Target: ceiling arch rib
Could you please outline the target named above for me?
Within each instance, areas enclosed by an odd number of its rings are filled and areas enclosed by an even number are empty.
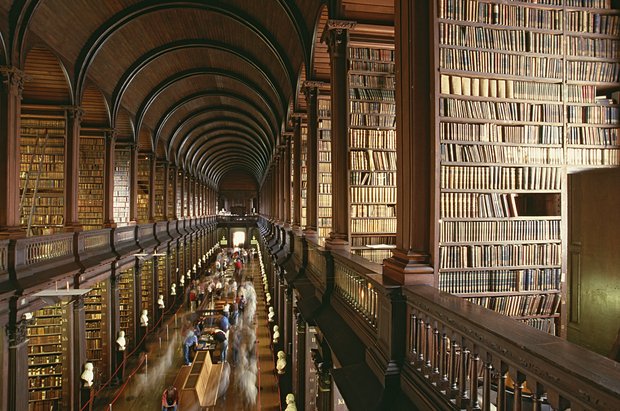
[[[205,176],[217,185],[219,179],[229,168],[238,168],[241,164],[255,177],[259,172],[256,167],[246,161],[246,157],[240,154],[231,154],[219,157],[217,152],[213,152],[209,157],[213,157],[213,159],[203,165],[202,169],[197,171]]]
[[[200,121],[205,122],[209,120],[205,116],[212,114],[217,117],[221,118],[221,112],[230,109],[229,105],[221,107],[212,107],[208,109],[199,111],[192,113],[182,122],[173,135],[174,140],[181,138],[177,150],[177,158],[181,159],[185,150],[190,142],[187,134],[182,131],[184,127],[191,125],[193,121]],[[228,110],[229,115],[228,120],[232,122],[241,120],[245,121],[246,125],[252,129],[257,136],[262,136],[264,141],[268,147],[273,145],[268,143],[270,141],[267,133],[252,116],[251,113],[240,111],[241,110],[236,111]],[[169,146],[170,148],[174,148],[174,146]]]
[[[171,106],[165,115],[161,119],[155,130],[155,140],[157,141],[162,138],[162,131],[167,122],[173,122],[173,116],[183,107],[188,103],[210,97],[224,97],[238,101],[249,106],[258,113],[259,117],[269,126],[272,134],[270,135],[275,135],[277,131],[276,125],[270,121],[270,116],[250,100],[239,94],[234,94],[230,92],[214,91],[210,91],[208,92],[199,92],[187,96],[182,100],[177,102]],[[272,115],[271,120],[276,120]]]
[[[242,137],[241,140],[251,137],[248,141],[255,145],[260,152],[264,152],[268,159],[271,155],[272,151],[256,133],[256,132],[251,126],[244,122],[239,121],[236,126],[232,126],[221,121],[208,121],[199,124],[186,133],[188,141],[190,139],[195,142],[202,136],[215,136],[224,133],[234,134]],[[194,143],[189,147],[192,148]]]
[[[105,46],[108,39],[120,28],[145,14],[168,9],[192,8],[212,11],[223,15],[237,22],[241,25],[251,30],[256,36],[261,41],[267,46],[280,66],[284,69],[289,84],[294,88],[294,71],[293,66],[286,53],[278,43],[272,37],[267,29],[249,15],[229,4],[210,4],[200,0],[188,1],[170,1],[154,3],[150,0],[146,0],[126,8],[112,16],[95,31],[81,51],[76,64],[77,77],[76,86],[78,94],[80,94],[89,68],[100,49]]]
[[[258,97],[267,105],[274,105],[274,103],[266,100],[264,95],[258,92],[261,88],[257,85],[240,76],[226,71],[208,68],[195,68],[177,74],[161,82],[150,94],[143,102],[136,115],[136,129],[140,129],[142,121],[146,113],[149,108],[157,98],[160,95],[168,88],[173,86],[178,81],[190,77],[202,75],[211,75],[225,77],[233,79],[244,85],[249,90],[254,90]]]
[[[120,107],[124,94],[138,74],[151,63],[164,56],[169,53],[182,49],[203,48],[224,51],[231,54],[247,63],[254,70],[262,76],[269,85],[274,94],[279,96],[283,108],[285,105],[285,95],[283,91],[277,84],[276,80],[267,68],[260,65],[254,60],[247,56],[245,52],[229,44],[203,39],[195,39],[191,40],[183,40],[166,44],[152,50],[134,63],[124,74],[120,80],[112,96],[113,106],[113,116]]]
[[[237,139],[235,140],[220,141],[217,145],[209,141],[201,141],[199,144],[193,157],[196,163],[191,166],[198,170],[203,169],[210,159],[208,157],[209,153],[211,153],[215,150],[220,150],[227,146],[236,150],[224,154],[229,155],[243,153],[243,155],[246,159],[251,158],[255,164],[259,167],[259,171],[266,168],[267,162],[258,153],[251,151],[247,144],[243,141]]]
[[[228,130],[216,134],[202,135],[198,138],[196,138],[189,148],[186,156],[185,157],[189,164],[199,164],[200,160],[198,152],[199,148],[206,142],[212,145],[215,144],[221,144],[222,141],[230,141],[231,136],[235,140],[242,141],[246,143],[251,153],[261,155],[263,165],[269,163],[269,156],[267,152],[263,151],[262,147],[259,147],[254,140],[247,139],[245,135],[232,133]]]

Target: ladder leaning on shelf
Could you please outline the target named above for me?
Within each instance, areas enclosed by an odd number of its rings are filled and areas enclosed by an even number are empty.
[[[35,165],[35,156],[39,155],[39,159],[35,166],[37,166],[35,184],[32,193],[32,198],[28,215],[26,232],[28,237],[32,235],[31,227],[33,215],[35,210],[39,183],[42,170],[42,165],[49,138],[49,134],[46,128],[43,138],[41,135],[37,135],[32,155],[29,162],[28,170],[25,177],[23,190],[20,202],[19,211],[20,215],[22,215],[22,211],[27,194],[30,177],[33,172],[33,168]],[[41,152],[37,153],[40,146],[41,148]],[[42,143],[39,141],[43,139]]]

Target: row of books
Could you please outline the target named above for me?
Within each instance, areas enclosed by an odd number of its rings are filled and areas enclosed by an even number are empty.
[[[351,218],[379,217],[383,218],[386,217],[391,218],[396,217],[395,210],[394,206],[378,204],[370,205],[360,204],[355,205],[351,205]]]
[[[449,192],[442,192],[440,202],[440,214],[441,218],[498,218],[519,217],[519,211],[516,202],[516,194],[512,193],[471,193]]]
[[[599,34],[611,36],[616,36],[620,35],[620,16],[613,14],[602,14],[598,12],[594,12],[587,10],[566,11],[566,31],[578,32],[588,34]]]
[[[351,203],[366,203],[370,204],[377,203],[385,204],[392,203],[396,203],[396,187],[351,187]]]
[[[384,261],[383,260],[391,257],[392,253],[391,249],[356,249],[352,250],[353,255],[354,254],[362,257],[370,261],[380,264]]]
[[[496,50],[516,52],[525,52],[551,54],[561,55],[563,51],[561,34],[538,32],[516,29],[505,29],[494,26],[489,27],[462,25],[440,22],[439,25],[439,37],[441,44],[460,47],[489,49]]]
[[[54,133],[58,134],[59,131],[65,129],[65,119],[44,119],[44,118],[21,116],[21,128],[26,129],[30,128],[49,133],[50,134]]]
[[[395,89],[395,77],[393,76],[378,75],[368,74],[350,74],[349,77],[349,87],[367,87],[381,89]]]
[[[619,146],[619,140],[618,136],[619,132],[619,128],[582,127],[574,127],[568,127],[567,138],[567,143],[570,144],[596,145],[607,146]]]
[[[524,124],[520,125],[511,125],[492,123],[467,123],[441,121],[440,126],[441,140],[484,142],[510,143],[519,144],[561,144],[563,136],[563,126],[537,125]]]
[[[572,123],[599,124],[616,125],[620,123],[620,107],[616,106],[604,106],[600,105],[590,106],[577,106],[567,105],[567,122]]]
[[[563,76],[564,66],[562,59],[553,57],[533,56],[521,54],[508,54],[499,52],[459,49],[453,49],[441,47],[439,59],[441,67],[447,70],[452,70],[482,72],[489,74],[553,79],[562,80]],[[574,62],[575,68],[583,66],[585,62]],[[582,74],[573,76],[574,81],[583,78]]]
[[[350,172],[350,185],[354,186],[358,185],[373,186],[396,186],[396,172],[364,171],[354,171],[354,170]]]
[[[461,269],[464,268],[485,268],[513,266],[544,265],[561,265],[561,244],[557,243],[536,243],[534,244],[520,244],[454,245],[440,247],[440,265],[442,269],[453,268]]]
[[[373,171],[377,170],[392,171],[396,171],[396,151],[390,151],[360,150],[351,150],[350,152],[351,170],[369,170]]]
[[[587,57],[597,58],[616,59],[620,58],[620,40],[617,38],[592,38],[583,36],[566,36],[567,42],[567,53],[572,56]]]
[[[558,104],[538,104],[519,102],[467,100],[451,98],[441,98],[439,102],[440,116],[445,117],[474,119],[531,122],[560,123],[563,121],[563,107]],[[603,109],[612,109],[612,107],[596,107],[590,107],[590,108],[599,110],[591,110],[595,114],[604,111]],[[584,110],[589,114],[590,110]],[[585,109],[589,107],[583,107]]]
[[[440,224],[440,244],[445,245],[451,243],[507,242],[512,241],[520,242],[533,241],[561,241],[561,223],[559,219],[528,219],[524,220],[512,219],[511,220],[479,221],[442,221]]]
[[[389,128],[395,128],[396,124],[396,117],[392,115],[363,114],[356,113],[350,113],[350,121],[351,127],[359,127],[357,126],[366,127]]]
[[[484,145],[464,144],[442,143],[440,149],[442,162],[468,162],[483,163],[487,164],[492,163],[517,164],[555,164],[559,165],[563,164],[564,153],[562,148],[546,147],[495,145]]]
[[[61,374],[62,372],[62,365],[61,367],[59,363],[54,365],[45,366],[41,367],[39,366],[33,367],[29,367],[28,370],[28,375],[29,377],[34,376],[44,375],[57,374]]]
[[[62,359],[61,355],[47,355],[45,356],[30,356],[28,359],[28,365],[30,366],[47,365],[60,364]]]
[[[394,62],[394,49],[378,48],[352,47],[349,47],[348,51],[348,55],[349,59],[354,59],[367,60],[387,62]]]
[[[395,91],[392,89],[366,88],[353,88],[353,87],[349,89],[349,99],[366,100],[375,100],[391,102],[395,102]]]
[[[360,148],[379,149],[396,150],[396,134],[395,130],[382,130],[360,129],[352,129],[349,131],[350,141],[350,148]]]
[[[349,70],[354,71],[359,71],[376,73],[378,72],[390,74],[395,74],[395,67],[394,63],[372,61],[362,60],[349,60]]]
[[[58,334],[61,332],[61,328],[59,324],[57,325],[49,325],[41,326],[40,323],[32,326],[27,329],[27,335],[30,336],[39,335],[54,334]]]
[[[616,62],[588,61],[569,60],[566,63],[566,77],[568,81],[598,82],[615,83],[620,82],[620,63]]]
[[[561,270],[558,268],[528,268],[526,269],[508,270],[498,269],[500,270],[477,271],[453,271],[441,272],[439,276],[439,288],[443,291],[449,292],[455,294],[468,294],[498,292],[541,291],[559,290],[561,282]]]
[[[122,225],[129,222],[129,215],[130,209],[129,205],[130,195],[130,170],[131,152],[128,150],[116,150],[115,153],[114,190],[114,198],[113,202],[114,216],[114,221],[118,224]]]
[[[26,177],[21,175],[22,179],[20,186],[22,189],[26,188],[30,190],[36,187],[39,189],[60,189],[64,188],[64,173],[46,173],[45,178],[39,177],[37,180],[37,175],[31,176],[28,178],[28,182],[26,186]]]
[[[370,218],[367,217],[363,218],[351,218],[350,222],[351,232],[354,233],[385,233],[396,232],[396,225],[397,223],[396,218],[387,218],[383,217],[375,218]]]
[[[376,101],[356,101],[351,100],[349,104],[351,113],[372,114],[386,114],[395,115],[396,113],[395,104],[388,103]]]
[[[457,75],[442,74],[440,81],[441,93],[446,94],[499,98],[560,102],[562,99],[562,85],[557,83],[551,83],[520,80],[504,79],[482,78]],[[570,94],[580,95],[584,94],[582,89],[588,90],[588,97],[594,88],[593,87],[574,85],[567,86]],[[595,95],[591,95],[592,103]]]
[[[513,167],[491,166],[441,166],[440,186],[442,189],[457,190],[550,190],[557,191],[561,190],[563,172],[561,168],[555,167]]]
[[[533,294],[506,296],[498,296],[472,297],[466,298],[470,301],[504,315],[515,317],[520,317],[541,315],[548,316],[557,314],[561,300],[561,296],[558,292],[551,294]]]
[[[442,19],[449,19],[487,24],[515,26],[551,30],[562,30],[562,10],[557,9],[537,8],[535,5],[531,6],[525,6],[518,4],[504,4],[481,2],[477,0],[443,0],[439,1],[438,17]]]
[[[620,165],[620,150],[600,149],[590,149],[570,148],[567,149],[567,156],[566,160],[568,165],[593,166],[616,166]]]
[[[395,244],[395,235],[356,235],[351,237],[351,246],[354,247],[379,246],[387,245],[391,245]]]
[[[518,320],[534,328],[544,332],[552,335],[556,335],[556,318],[528,318],[525,319]]]

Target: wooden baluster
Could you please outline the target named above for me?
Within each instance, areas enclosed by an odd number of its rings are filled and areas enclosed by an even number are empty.
[[[474,354],[471,361],[470,380],[470,386],[471,408],[473,410],[480,410],[480,404],[478,398],[478,372],[480,365],[480,359],[478,354]]]
[[[439,370],[441,359],[441,336],[437,327],[435,327],[433,333],[433,343],[434,341],[433,348],[433,370],[432,368],[433,377],[432,381],[436,382],[440,380],[440,374]]]
[[[532,411],[541,411],[542,401],[542,396],[544,392],[544,390],[542,386],[537,382],[533,383],[534,388],[532,391]]]
[[[440,369],[441,375],[441,380],[440,389],[447,389],[449,386],[449,363],[450,357],[449,346],[450,342],[447,336],[444,332],[441,337],[441,371]]]
[[[450,398],[454,397],[458,391],[458,368],[460,353],[458,352],[459,348],[457,342],[453,340],[450,354],[452,358],[451,358],[450,381],[450,385],[451,391]]]
[[[417,349],[418,351],[417,342],[417,316],[414,314],[411,315],[410,324],[410,342],[411,353],[415,362],[415,358],[417,358]]]
[[[497,411],[506,411],[506,385],[507,369],[503,363],[499,365],[502,369],[498,370],[497,393]]]
[[[483,400],[482,409],[484,411],[491,411],[491,375],[493,368],[491,362],[482,364],[484,368],[483,381],[483,397],[482,402]]]
[[[522,411],[522,400],[523,384],[525,380],[525,375],[518,372],[516,378],[514,382],[514,394],[513,411]]]
[[[463,347],[461,351],[460,368],[459,385],[459,393],[457,402],[461,408],[466,408],[469,403],[468,386],[467,382],[468,376],[468,369],[470,361],[470,353],[469,348]]]
[[[424,356],[426,352],[426,340],[424,331],[425,329],[425,320],[420,319],[419,322],[418,328],[419,334],[419,353],[418,362],[420,369],[422,369],[424,364]]]
[[[434,334],[430,322],[427,322],[425,329],[425,343],[426,347],[425,352],[425,366],[426,370],[424,374],[429,375],[431,372],[432,363],[431,360],[433,357],[432,348],[433,350],[433,336]]]

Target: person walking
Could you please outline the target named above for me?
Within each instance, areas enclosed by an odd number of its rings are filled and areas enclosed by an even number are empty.
[[[190,359],[190,351],[192,347],[196,347],[198,343],[198,340],[193,330],[190,330],[187,335],[187,336],[184,341],[183,346],[184,365],[191,365],[192,363]]]

